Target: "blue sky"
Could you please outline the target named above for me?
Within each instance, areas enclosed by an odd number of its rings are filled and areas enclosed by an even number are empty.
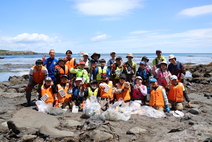
[[[74,54],[83,51],[89,53],[97,52],[102,53],[110,53],[112,50],[120,53],[152,53],[159,49],[166,53],[212,53],[212,0],[0,0],[0,49],[14,50],[17,51],[31,50],[37,52],[47,52],[51,49],[55,49],[56,53],[65,53],[66,50],[72,50]]]

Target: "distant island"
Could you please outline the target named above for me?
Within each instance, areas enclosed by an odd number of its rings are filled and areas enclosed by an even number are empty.
[[[0,55],[35,55],[40,54],[32,51],[16,51],[4,50],[0,50]]]

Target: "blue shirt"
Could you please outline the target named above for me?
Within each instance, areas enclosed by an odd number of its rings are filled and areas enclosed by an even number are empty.
[[[50,77],[54,77],[54,67],[58,64],[58,60],[55,58],[48,58],[44,60],[44,64],[46,67],[48,71],[48,76]]]

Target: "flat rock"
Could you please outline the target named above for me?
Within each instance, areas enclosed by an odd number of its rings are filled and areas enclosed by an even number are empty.
[[[197,108],[193,108],[188,111],[189,112],[192,114],[196,114],[194,115],[200,114],[200,110],[196,109]]]
[[[69,131],[62,131],[52,127],[53,126],[48,126],[42,125],[44,126],[41,126],[39,130],[41,134],[47,135],[54,138],[57,137],[74,137],[74,133]]]
[[[104,132],[99,130],[95,130],[93,131],[89,134],[90,138],[97,142],[101,141],[110,140],[108,139],[113,139],[113,135],[109,133]]]
[[[3,92],[1,96],[8,98],[12,98],[21,97],[25,95],[24,93],[11,93]]]
[[[23,135],[21,138],[21,140],[26,141],[31,141],[37,137],[36,135]]]
[[[143,129],[139,127],[135,127],[131,128],[128,132],[127,130],[127,134],[143,134],[147,132],[147,130],[145,129]]]
[[[70,128],[71,127],[75,127],[83,125],[79,122],[74,120],[66,120],[63,122],[63,126],[66,127]]]
[[[25,131],[26,133],[33,134],[37,132],[35,131],[38,131],[40,127],[44,125],[47,126],[55,127],[59,126],[60,122],[59,121],[56,117],[33,110],[30,108],[23,108],[14,114],[13,118],[12,118],[7,122],[8,126],[8,128],[13,130],[14,133],[18,134],[22,131]]]

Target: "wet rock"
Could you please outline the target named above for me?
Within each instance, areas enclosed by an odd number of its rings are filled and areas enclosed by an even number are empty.
[[[110,140],[108,139],[113,139],[113,135],[109,133],[104,132],[99,130],[95,130],[93,131],[89,134],[90,138],[97,142],[101,141]]]
[[[13,130],[14,133],[19,134],[20,132],[24,132],[32,134],[36,133],[42,125],[51,126],[51,127],[55,127],[59,126],[59,122],[58,119],[53,116],[49,115],[39,112],[36,111],[31,109],[32,108],[24,108],[18,111],[18,112],[14,114],[13,118],[12,118],[7,122],[8,124],[8,128]]]
[[[80,126],[82,125],[80,122],[73,120],[65,120],[62,125],[64,126],[62,127],[69,127],[67,128]]]
[[[200,111],[198,109],[194,108],[190,109],[188,112],[192,113],[190,114],[196,114],[194,115],[200,114]]]
[[[42,134],[50,136],[51,137],[55,137],[53,138],[58,137],[74,137],[74,133],[69,131],[65,131],[59,130],[55,128],[54,128],[51,126],[46,126],[44,125],[40,127],[39,132]]]
[[[127,134],[143,134],[147,132],[147,130],[145,129],[143,129],[139,127],[134,127],[127,131]]]

